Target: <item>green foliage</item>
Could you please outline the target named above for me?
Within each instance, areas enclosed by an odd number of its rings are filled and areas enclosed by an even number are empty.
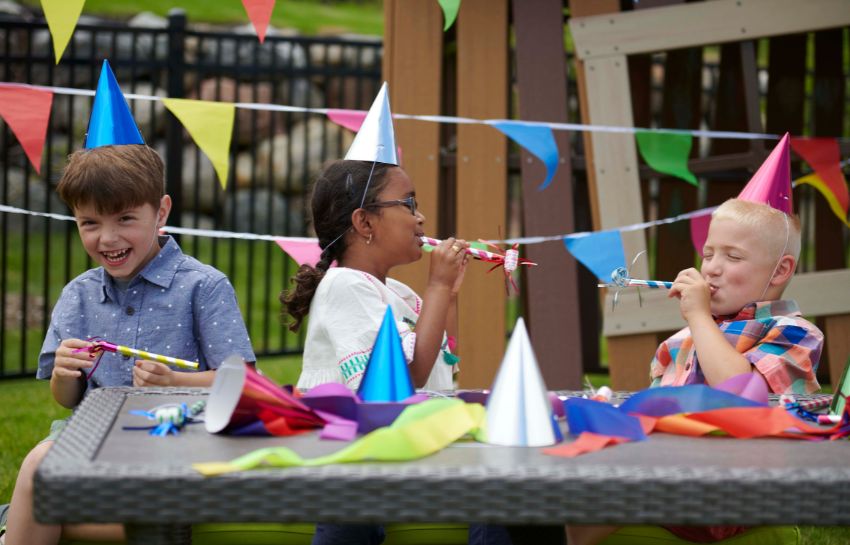
[[[294,0],[277,0],[270,23],[273,27],[294,29],[306,35],[349,32],[371,35],[383,35],[383,16],[382,3],[377,0],[346,1]],[[241,1],[235,0],[218,1],[198,0],[183,0],[176,2],[169,0],[87,0],[83,9],[83,14],[123,19],[127,19],[138,13],[146,11],[165,17],[175,6],[184,10],[190,23],[241,24],[250,23]],[[40,6],[39,0],[23,0],[24,4],[34,7]]]

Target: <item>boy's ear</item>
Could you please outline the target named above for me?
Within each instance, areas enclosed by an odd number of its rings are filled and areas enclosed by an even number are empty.
[[[164,195],[161,199],[159,208],[157,211],[157,229],[164,227],[166,223],[172,207],[172,203],[171,199],[169,195]]]
[[[773,276],[771,280],[771,285],[785,285],[791,278],[795,271],[797,263],[794,257],[786,254],[781,258]]]

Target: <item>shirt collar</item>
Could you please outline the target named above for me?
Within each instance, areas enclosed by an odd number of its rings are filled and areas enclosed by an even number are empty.
[[[792,300],[774,300],[772,301],[763,301],[750,303],[744,306],[737,314],[717,317],[717,321],[740,321],[758,319],[765,319],[774,316],[797,316],[801,315],[797,303]]]
[[[131,282],[130,288],[142,279],[150,283],[168,289],[177,271],[185,256],[176,241],[169,235],[159,236],[160,251],[154,257]],[[117,302],[117,289],[112,278],[105,269],[101,268],[101,303],[108,298]]]

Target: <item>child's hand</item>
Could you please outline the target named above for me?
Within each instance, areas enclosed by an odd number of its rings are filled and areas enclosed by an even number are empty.
[[[710,288],[708,284],[699,272],[695,268],[690,268],[680,272],[673,283],[673,285],[668,294],[668,297],[676,297],[680,299],[680,311],[684,319],[689,322],[694,316],[701,315],[711,315],[710,305],[711,295]]]
[[[469,243],[464,240],[450,237],[445,240],[432,251],[429,278],[429,283],[449,287],[455,295],[460,286],[468,259],[465,249],[469,247]]]
[[[79,378],[85,376],[84,369],[90,369],[93,365],[98,355],[87,350],[76,351],[87,348],[93,345],[93,343],[79,339],[66,339],[61,342],[55,353],[53,374],[60,378]]]
[[[137,360],[133,369],[133,385],[136,387],[154,387],[171,386],[174,382],[174,371],[164,364],[157,362],[145,360]]]

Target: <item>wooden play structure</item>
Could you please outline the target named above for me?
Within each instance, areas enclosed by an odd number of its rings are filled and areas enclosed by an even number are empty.
[[[843,57],[850,24],[850,0],[811,0],[804,8],[791,0],[710,0],[702,2],[642,0],[626,11],[614,0],[463,0],[454,28],[444,34],[441,8],[432,0],[385,0],[386,29],[383,70],[390,87],[392,108],[397,113],[454,115],[480,119],[504,118],[631,127],[661,127],[843,137],[848,92]],[[562,162],[549,189],[537,191],[546,168],[525,151],[512,155],[505,137],[489,126],[399,120],[395,125],[404,167],[414,179],[430,233],[475,238],[504,238],[508,207],[522,200],[522,236],[550,235],[618,227],[713,205],[737,194],[773,146],[769,140],[714,140],[692,154],[690,169],[703,180],[704,196],[694,187],[661,175],[639,162],[633,134],[585,132],[580,140],[563,131],[554,131]],[[584,371],[598,364],[600,313],[614,388],[636,389],[648,386],[648,364],[659,341],[683,325],[677,306],[660,291],[644,292],[641,307],[635,293],[623,292],[613,313],[609,295],[603,301],[590,276],[557,241],[526,246],[522,253],[540,264],[524,277],[522,309],[548,388],[579,388]],[[847,230],[812,190],[795,189],[796,203],[814,243],[812,263],[801,268],[788,291],[808,316],[816,317],[827,338],[824,379],[836,382],[850,354],[850,271],[846,267]],[[489,387],[504,351],[506,299],[502,277],[470,271],[460,300],[462,387]],[[695,262],[686,221],[654,230],[622,233],[627,259],[648,247],[647,236],[655,236],[655,277],[666,280]],[[703,90],[706,50],[719,58],[718,77],[707,100]],[[427,279],[427,259],[399,274],[419,291]],[[565,12],[576,57],[565,54]],[[509,193],[511,172],[521,175],[521,195]],[[646,260],[637,262],[633,276],[648,278],[649,266]],[[807,75],[806,46],[813,48],[815,72]],[[769,47],[767,68],[759,67],[758,48]],[[803,89],[808,76],[816,91],[808,99]],[[663,69],[662,91],[652,88]],[[768,79],[766,96],[762,99],[758,88]],[[844,143],[841,156],[847,157],[850,146]]]

